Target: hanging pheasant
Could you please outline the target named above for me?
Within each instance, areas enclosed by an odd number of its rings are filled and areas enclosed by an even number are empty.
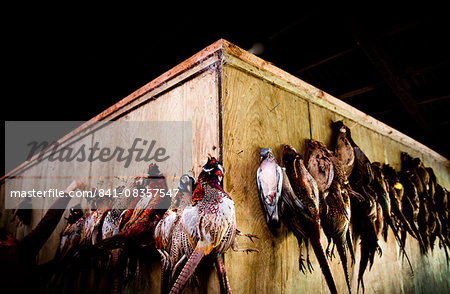
[[[283,159],[286,169],[283,184],[283,188],[281,209],[282,215],[285,219],[287,224],[293,232],[297,239],[300,247],[303,241],[310,242],[321,267],[324,276],[326,280],[331,293],[337,293],[336,287],[330,267],[320,240],[319,194],[316,182],[309,173],[304,165],[302,157],[296,151],[292,146],[285,145],[283,152]],[[299,262],[301,269],[303,261],[300,254]]]
[[[350,246],[350,251],[352,256],[352,260],[354,259],[352,246],[351,235],[349,229],[349,224],[351,215],[349,194],[344,185],[346,178],[342,165],[338,158],[334,157],[333,153],[327,149],[323,143],[316,141],[310,140],[308,146],[307,152],[308,156],[308,170],[318,183],[321,183],[319,190],[320,200],[319,204],[320,210],[320,217],[323,230],[328,239],[328,244],[326,252],[329,257],[329,248],[332,239],[335,247],[336,244],[344,272],[348,289],[351,292],[350,282],[347,264],[347,250]],[[330,185],[324,185],[327,181],[331,181]],[[327,175],[331,176],[331,180],[327,179]],[[325,191],[325,197],[322,195]]]
[[[346,137],[353,149],[355,157],[354,165],[349,180],[352,187],[360,194],[364,197],[364,202],[357,201],[352,198],[351,205],[352,215],[351,220],[353,232],[355,236],[354,241],[355,243],[360,237],[361,241],[361,257],[358,276],[358,290],[360,284],[364,292],[363,276],[368,264],[370,269],[374,261],[375,252],[382,253],[381,248],[378,243],[379,235],[382,223],[382,211],[380,206],[377,202],[377,196],[371,187],[372,182],[375,180],[374,173],[369,159],[354,141],[351,135],[350,129],[346,126],[346,131],[342,132]]]
[[[224,267],[220,255],[235,245],[236,228],[236,224],[234,202],[223,189],[220,185],[223,175],[223,167],[215,158],[210,156],[198,178],[198,183],[192,195],[192,203],[185,208],[182,213],[181,218],[177,226],[182,228],[178,237],[181,241],[182,246],[178,248],[181,252],[178,256],[186,256],[187,261],[172,286],[170,293],[180,293],[194,272],[196,268],[205,255],[210,255],[214,256],[214,260],[219,264],[219,273],[224,271]],[[222,276],[221,285],[226,285],[227,291],[230,291],[228,280],[224,272]],[[170,252],[171,256],[175,252]]]
[[[332,128],[336,136],[336,143],[334,151],[334,154],[340,162],[341,162],[345,178],[349,178],[353,170],[355,159],[355,154],[352,146],[347,136],[347,132],[348,128],[344,125],[342,121],[337,121],[332,124]]]
[[[155,230],[155,238],[158,251],[161,256],[161,293],[167,293],[169,285],[172,284],[172,279],[175,273],[186,257],[185,255],[180,256],[181,250],[181,239],[183,232],[179,230],[183,228],[177,224],[181,221],[182,214],[184,210],[192,201],[192,193],[196,186],[195,179],[190,176],[185,174],[180,178],[179,185],[179,192],[173,200],[170,208],[165,213]]]

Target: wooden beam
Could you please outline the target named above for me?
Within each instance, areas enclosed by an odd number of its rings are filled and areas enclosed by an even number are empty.
[[[407,78],[413,75],[426,73],[430,71],[434,70],[449,63],[449,61],[445,61],[422,68],[418,69],[409,70],[400,76],[401,80],[401,83],[407,82]],[[372,91],[379,88],[384,85],[381,83],[375,83],[358,89],[352,90],[343,94],[337,95],[337,99],[338,98],[342,100],[346,99],[362,94]],[[423,101],[417,102],[418,105],[424,104],[440,100],[449,98],[449,95],[443,96],[430,99]]]
[[[354,90],[348,92],[337,96],[338,99],[344,100],[355,96],[369,92],[379,88],[383,86],[383,84],[381,83],[376,83],[371,85],[370,85]]]
[[[443,95],[445,96],[441,96],[433,98],[428,99],[417,103],[418,105],[422,105],[439,101],[449,99],[450,97],[450,95]],[[370,114],[373,116],[375,116],[382,115],[394,111],[399,110],[398,106],[393,108],[391,108],[375,113]]]
[[[320,65],[328,62],[339,57],[355,51],[355,48],[351,48],[340,52],[331,56],[321,60],[317,62],[300,69],[295,71],[294,74],[300,74],[310,69]]]
[[[450,98],[450,95],[443,95],[445,96],[441,96],[429,99],[419,102],[418,101],[418,105],[421,105],[431,103],[438,101],[445,100]]]
[[[294,72],[294,74],[299,74],[303,72],[311,69],[320,65],[328,62],[334,59],[349,53],[356,51],[356,48],[350,48],[323,59],[317,62],[300,69]],[[377,39],[381,40],[388,37],[392,36],[407,30],[419,24],[421,22],[414,22],[416,23],[411,23],[384,34],[382,35],[378,38]],[[300,23],[300,21],[298,21],[293,23],[287,27],[285,29],[280,31],[280,33],[292,28]],[[273,39],[272,35],[269,39]]]
[[[352,24],[354,38],[356,42],[385,82],[389,87],[411,117],[416,123],[422,131],[430,132],[431,126],[421,113],[417,103],[408,89],[404,85],[405,81],[402,81],[401,77],[397,75],[382,53],[377,44],[361,30],[362,25],[357,23]]]

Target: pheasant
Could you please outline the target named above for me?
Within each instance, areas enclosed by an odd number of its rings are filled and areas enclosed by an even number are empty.
[[[443,187],[436,183],[435,192],[435,202],[436,212],[438,216],[441,225],[440,232],[439,236],[440,242],[439,244],[441,248],[444,248],[448,263],[450,260],[449,256],[448,251],[450,248],[450,240],[449,229],[450,222],[449,224],[448,196],[448,192]]]
[[[402,171],[408,171],[415,175],[413,178],[411,178],[418,191],[419,196],[426,199],[431,198],[430,191],[430,176],[427,170],[419,158],[413,158],[405,152],[401,152],[401,159],[402,165],[401,167]]]
[[[340,257],[345,276],[348,289],[350,293],[351,291],[347,262],[347,249],[350,248],[350,253],[354,261],[352,242],[349,226],[351,214],[349,193],[338,180],[334,180],[331,185],[328,195],[326,199],[326,204],[328,208],[327,214],[321,217],[323,229],[330,243],[331,238],[335,244]]]
[[[412,175],[408,172],[400,171],[399,175],[402,188],[404,195],[402,198],[402,210],[408,222],[416,235],[419,242],[420,249],[422,254],[426,254],[427,247],[418,226],[418,219],[420,204],[417,188],[411,180]],[[402,242],[405,242],[406,238],[406,233],[402,233]]]
[[[348,128],[344,125],[342,121],[337,121],[332,124],[332,128],[334,132],[337,136],[336,141],[334,152],[335,155],[341,163],[343,168],[344,175],[347,179],[351,174],[354,166],[355,158],[355,154],[352,146],[350,142],[347,137],[347,132]]]
[[[381,210],[377,202],[377,195],[370,186],[374,180],[374,173],[369,159],[354,141],[351,135],[350,129],[346,128],[346,135],[348,140],[353,148],[355,156],[354,166],[351,174],[349,178],[349,182],[355,190],[365,198],[365,202],[356,201],[352,198],[351,204],[352,210],[352,215],[351,219],[353,234],[357,237],[353,240],[361,239],[361,257],[358,276],[358,290],[360,284],[364,292],[363,275],[368,264],[373,265],[375,252],[382,254],[381,248],[378,243],[378,236],[380,225]],[[378,220],[378,227],[376,223]]]
[[[329,189],[334,178],[334,167],[333,163],[331,159],[332,154],[323,143],[313,140],[308,140],[307,144],[306,159],[306,167],[309,172],[316,182],[318,188],[319,196],[319,212],[322,219],[328,212],[328,206],[325,201],[325,199],[329,193],[328,189]],[[326,252],[328,253],[330,242],[329,243]]]
[[[374,162],[370,165],[372,165],[372,169],[374,173],[374,180],[371,184],[371,187],[377,196],[377,202],[381,207],[383,211],[383,217],[385,225],[383,226],[383,230],[382,232],[384,240],[387,241],[387,230],[389,226],[397,237],[397,229],[392,221],[391,216],[391,204],[389,192],[385,180],[384,175],[381,169],[381,164],[378,162]]]
[[[334,167],[331,158],[332,154],[323,143],[313,140],[308,140],[307,147],[306,166],[309,172],[313,177],[317,184],[318,189],[321,194],[325,193],[331,185],[334,177]]]
[[[382,171],[384,175],[387,182],[387,187],[389,192],[392,211],[394,217],[394,221],[398,223],[401,233],[408,232],[412,237],[417,239],[416,233],[406,219],[405,215],[403,213],[402,202],[403,194],[403,187],[400,181],[398,174],[392,167],[387,164],[383,164]]]
[[[430,179],[429,175],[422,163],[418,158],[413,159],[411,156],[404,152],[401,152],[401,159],[402,163],[401,170],[407,175],[409,180],[415,187],[419,202],[419,208],[417,218],[419,231],[425,247],[427,250],[431,248],[430,239],[430,234],[434,231],[436,224],[434,215],[429,210],[429,204],[432,200],[428,192],[429,181]]]
[[[184,208],[190,204],[192,200],[192,193],[196,186],[195,179],[186,174],[180,178],[179,185],[179,192],[173,200],[170,208],[165,213],[155,230],[155,238],[157,246],[157,249],[161,256],[161,293],[167,293],[169,284],[171,283],[172,276],[186,257],[185,255],[179,257],[181,241],[179,237],[183,234],[180,231],[181,227],[178,224],[181,218]]]
[[[283,178],[281,168],[277,163],[271,149],[263,148],[262,147],[260,155],[260,165],[257,171],[256,181],[262,206],[264,210],[267,224],[270,228],[277,228],[280,226],[279,207],[279,201],[281,194],[282,184]]]
[[[122,247],[128,244],[141,244],[150,245],[154,244],[154,231],[156,226],[163,216],[170,204],[170,197],[159,197],[155,191],[168,191],[166,181],[156,164],[150,164],[147,177],[139,177],[134,179],[133,184],[128,188],[137,191],[153,191],[153,195],[147,195],[139,200],[134,209],[128,209],[123,213],[119,213],[118,227],[114,230],[119,233],[106,234],[107,237],[97,244],[98,248],[109,249],[113,249]]]
[[[177,227],[179,228],[179,236],[172,236],[180,239],[182,246],[177,249],[181,252],[179,256],[185,255],[187,259],[186,263],[177,277],[171,288],[170,293],[178,293],[182,291],[187,282],[193,274],[196,268],[205,255],[212,255],[218,266],[219,271],[222,275],[221,285],[221,289],[226,288],[229,293],[230,287],[220,255],[230,248],[236,246],[236,223],[234,202],[223,189],[220,184],[223,176],[223,167],[215,158],[210,156],[202,171],[198,177],[197,184],[192,196],[192,203],[185,208],[182,213]]]
[[[306,169],[302,158],[292,146],[285,145],[283,152],[283,160],[286,170],[283,179],[283,191],[281,199],[281,212],[291,230],[292,230],[298,241],[300,248],[303,241],[310,242],[318,260],[331,293],[337,293],[336,287],[330,267],[320,240],[319,194],[316,182]],[[303,261],[300,253],[299,261],[301,269]]]
[[[115,204],[104,219],[102,226],[102,240],[95,245],[96,248],[112,251],[112,264],[114,268],[115,277],[113,290],[117,290],[120,284],[119,277],[126,283],[139,272],[139,268],[140,259],[146,248],[153,248],[156,244],[154,236],[155,228],[163,216],[169,206],[170,201],[170,197],[160,197],[161,193],[168,192],[166,181],[157,164],[149,164],[147,176],[143,177],[135,177],[122,189],[122,196],[129,188],[131,193],[136,193],[133,191],[141,191],[145,192],[147,197],[135,197],[131,203],[124,202]],[[128,205],[135,208],[124,209]],[[111,217],[108,223],[108,216],[112,216]]]
[[[351,291],[347,265],[347,250],[350,246],[350,252],[352,253],[351,235],[349,230],[350,214],[350,199],[347,191],[344,187],[344,182],[346,179],[342,166],[337,158],[333,156],[332,152],[328,150],[324,144],[318,141],[310,140],[308,144],[307,154],[308,158],[307,163],[307,169],[316,181],[318,183],[320,199],[319,203],[321,224],[324,231],[328,239],[328,245],[326,250],[327,256],[332,239],[337,248],[343,268],[349,292]],[[354,260],[353,254],[351,259]]]
[[[408,256],[405,249],[405,243],[403,243],[399,235],[399,229],[393,219],[391,211],[391,194],[390,196],[387,180],[384,176],[382,169],[381,163],[377,162],[373,162],[372,166],[374,173],[375,179],[372,183],[372,187],[377,194],[377,203],[381,206],[383,219],[384,220],[383,229],[383,236],[385,241],[387,241],[387,235],[388,227],[390,227],[394,234],[395,238],[399,245],[401,251],[404,257],[406,257],[412,273],[413,273],[413,269]]]
[[[442,231],[442,223],[437,209],[435,195],[437,187],[437,181],[436,177],[432,168],[425,168],[429,176],[428,193],[429,196],[428,201],[428,206],[430,207],[431,225],[432,225],[434,221],[434,229],[430,235],[430,244],[431,248],[434,248],[435,240],[439,239],[440,244],[443,244]],[[447,249],[444,245],[444,249],[447,250]]]
[[[83,214],[83,211],[80,204],[77,204],[69,209],[69,216],[66,218],[65,218],[69,224],[73,224],[81,218]]]

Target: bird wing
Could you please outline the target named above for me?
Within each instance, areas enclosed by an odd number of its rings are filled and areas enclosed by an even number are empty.
[[[282,191],[281,198],[282,200],[294,214],[297,213],[302,213],[306,210],[305,206],[297,196],[293,190],[286,173],[283,169],[282,172],[283,176],[282,187]]]
[[[327,187],[330,187],[332,182],[334,178],[334,166],[332,162],[330,160],[330,165],[329,174],[327,182]]]
[[[264,201],[264,193],[261,181],[260,179],[261,175],[261,168],[258,168],[257,173],[256,179],[258,191],[259,193],[259,195],[262,201]]]
[[[281,167],[277,165],[276,171],[277,179],[277,191],[276,196],[275,203],[278,203],[278,201],[280,197],[282,192],[283,182],[283,173]]]
[[[155,229],[154,236],[156,241],[157,239],[157,244],[167,251],[170,242],[172,229],[173,226],[176,218],[176,212],[172,211],[174,210],[169,210],[171,209],[167,210],[163,217],[156,227]]]

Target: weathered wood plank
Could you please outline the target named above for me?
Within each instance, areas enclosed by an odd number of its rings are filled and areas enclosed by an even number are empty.
[[[256,72],[244,70],[240,65],[226,64],[223,70],[223,139],[224,165],[227,172],[224,181],[225,189],[235,201],[238,227],[242,231],[256,234],[261,238],[253,244],[243,239],[242,247],[255,246],[262,252],[243,256],[232,251],[226,254],[226,265],[233,290],[238,293],[268,293],[310,291],[325,293],[329,291],[323,278],[318,264],[312,252],[311,257],[315,269],[314,274],[305,276],[298,271],[298,245],[296,239],[284,226],[275,233],[268,230],[258,196],[255,181],[255,176],[258,165],[259,151],[261,147],[270,147],[281,165],[281,144],[291,144],[304,154],[304,140],[311,138],[324,142],[330,149],[334,148],[331,123],[342,119],[351,129],[353,139],[372,161],[391,164],[396,170],[400,169],[400,152],[404,151],[414,156],[425,157],[414,145],[406,145],[353,120],[343,113],[316,103],[277,84],[268,83],[266,78],[261,78]],[[407,263],[401,259],[394,235],[390,231],[387,242],[380,241],[384,253],[382,257],[375,256],[375,263],[371,271],[367,270],[365,274],[366,291],[371,292],[395,292],[406,293],[424,288],[428,280],[433,280],[430,284],[440,291],[449,287],[448,283],[440,283],[436,273],[417,273],[424,266],[424,262],[433,263],[433,269],[439,270],[446,261],[443,250],[435,249],[435,258],[431,259],[422,258],[416,241],[409,238],[407,248],[416,275],[412,277]],[[339,293],[347,291],[343,272],[339,261],[337,257],[330,263]],[[351,269],[353,291],[357,286],[357,275],[360,257],[358,251],[356,263]],[[445,165],[445,161],[430,162],[438,172]],[[322,233],[322,244],[326,246],[326,239]],[[432,155],[427,155],[431,158],[437,158]],[[444,171],[444,177],[449,171]]]
[[[299,119],[308,117],[308,108],[306,102],[291,94],[264,81],[230,66],[225,66],[223,70],[223,141],[224,165],[226,172],[224,179],[224,187],[234,200],[236,207],[237,226],[239,230],[258,235],[260,239],[253,244],[245,239],[239,239],[242,247],[255,246],[261,251],[257,254],[247,254],[232,252],[227,253],[225,262],[232,289],[238,293],[275,293],[290,292],[293,288],[286,288],[286,285],[293,286],[299,281],[298,266],[298,245],[296,239],[284,228],[277,232],[273,233],[267,228],[256,187],[256,171],[259,164],[259,155],[261,147],[272,148],[279,164],[280,163],[283,144],[291,144],[300,152],[304,152],[304,142],[300,139],[309,136],[309,127],[308,120],[304,121]]]

